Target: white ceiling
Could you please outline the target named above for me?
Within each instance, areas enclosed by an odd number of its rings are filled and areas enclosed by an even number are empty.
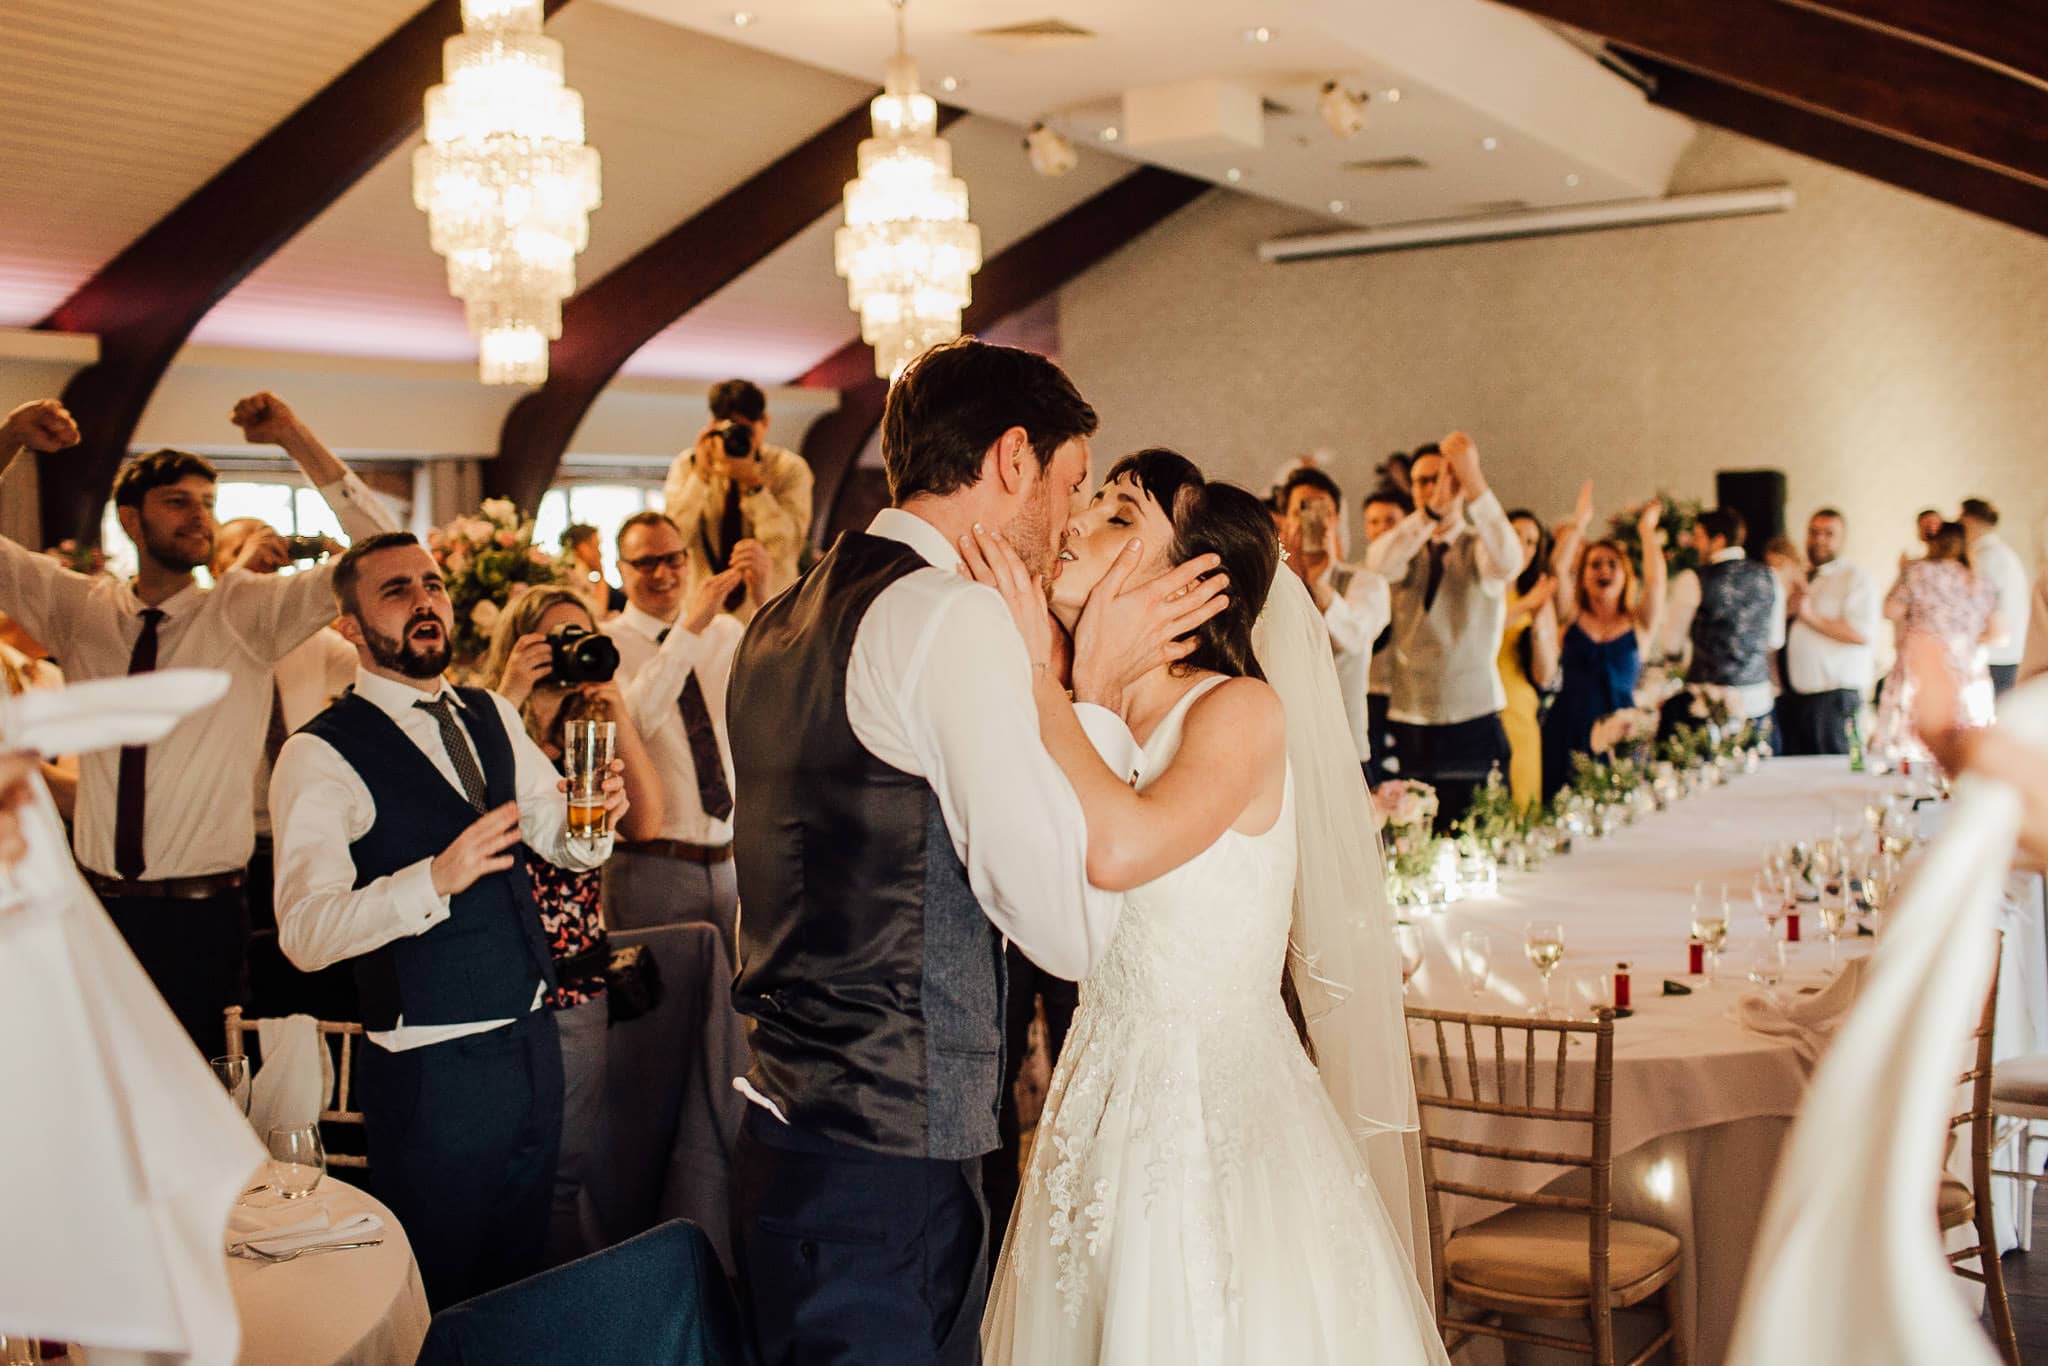
[[[196,189],[416,11],[420,0],[230,0],[176,3],[154,0],[6,0],[3,12],[10,92],[0,134],[0,327],[33,324]]]
[[[933,94],[966,108],[1020,125],[1043,118],[1079,141],[1352,223],[1369,224],[1464,216],[1515,201],[1538,206],[1660,196],[1692,129],[1684,119],[1646,104],[1639,92],[1569,42],[1521,13],[1479,0],[954,0],[910,0],[909,45]],[[613,0],[640,12],[831,70],[857,74],[878,71],[894,45],[891,11],[885,0]],[[1262,150],[1166,153],[1096,140],[1121,121],[1122,94],[1135,87],[1215,78],[1246,86],[1280,107],[1267,120]],[[1329,132],[1315,110],[1321,82],[1333,78],[1372,95],[1368,130],[1348,140]],[[1050,21],[1085,31],[1092,37],[1034,42],[990,38],[984,31]],[[1417,157],[1426,168],[1376,174],[1347,170],[1347,163]]]

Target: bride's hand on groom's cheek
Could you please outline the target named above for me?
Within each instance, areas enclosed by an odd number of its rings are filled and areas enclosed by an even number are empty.
[[[1060,632],[1051,615],[1042,578],[1031,574],[1004,537],[978,526],[959,540],[964,572],[976,581],[994,587],[1003,598],[1022,637],[1035,674],[1050,673],[1057,677]]]
[[[1119,710],[1124,690],[1151,670],[1186,657],[1195,647],[1194,632],[1228,606],[1228,576],[1220,571],[1221,559],[1213,553],[1195,557],[1154,578],[1134,586],[1128,581],[1143,559],[1142,547],[1135,539],[1126,546],[1088,598],[1074,632],[1073,690],[1075,699]]]

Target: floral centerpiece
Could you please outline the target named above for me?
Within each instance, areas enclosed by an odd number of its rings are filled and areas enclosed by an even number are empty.
[[[1616,755],[1639,761],[1646,757],[1646,751],[1655,739],[1659,726],[1658,712],[1640,707],[1615,711],[1596,720],[1592,729],[1590,747],[1594,755],[1612,759]]]
[[[1435,789],[1424,783],[1393,779],[1372,790],[1373,807],[1385,844],[1388,896],[1395,905],[1425,905],[1439,898],[1431,894],[1439,859],[1439,846],[1446,843],[1432,833],[1439,804]]]
[[[533,524],[510,499],[488,499],[483,502],[478,516],[459,517],[429,532],[427,544],[442,572],[455,617],[453,653],[457,674],[471,673],[487,650],[492,632],[504,607],[528,588],[564,581],[554,556],[532,544]]]
[[[1461,857],[1461,875],[1468,886],[1484,891],[1488,885],[1497,885],[1498,866],[1521,837],[1526,816],[1496,764],[1492,769],[1485,784],[1474,794],[1464,815],[1453,825]]]
[[[74,572],[90,576],[102,574],[108,571],[108,558],[102,548],[96,545],[82,545],[76,538],[66,538],[45,551],[46,555],[59,561]]]

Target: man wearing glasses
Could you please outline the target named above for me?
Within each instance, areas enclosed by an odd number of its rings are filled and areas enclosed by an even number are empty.
[[[737,566],[689,584],[689,550],[675,523],[662,513],[647,511],[626,519],[617,537],[617,555],[627,606],[602,628],[618,645],[623,692],[661,780],[666,818],[658,839],[619,843],[604,869],[606,921],[613,929],[633,929],[700,920],[715,925],[732,956],[737,895],[732,850],[733,777],[725,715],[727,680],[744,628],[738,619],[719,610],[744,573]]]

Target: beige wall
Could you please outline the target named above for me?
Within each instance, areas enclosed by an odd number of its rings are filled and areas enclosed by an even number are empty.
[[[1850,516],[1852,555],[1886,577],[1918,507],[1987,495],[2003,508],[2008,539],[2034,564],[2048,541],[2048,241],[1732,135],[1704,130],[1679,167],[1674,193],[1788,182],[1799,197],[1789,214],[1278,265],[1256,260],[1261,239],[1326,226],[1291,211],[1228,193],[1209,194],[1067,288],[1061,296],[1061,359],[1105,418],[1097,464],[1140,444],[1174,444],[1213,472],[1263,488],[1288,456],[1320,446],[1346,490],[1363,490],[1376,460],[1461,425],[1475,434],[1501,497],[1562,518],[1581,477],[1595,476],[1602,513],[1657,489],[1711,498],[1716,468],[1781,467],[1789,474],[1789,516],[1834,501]]]

